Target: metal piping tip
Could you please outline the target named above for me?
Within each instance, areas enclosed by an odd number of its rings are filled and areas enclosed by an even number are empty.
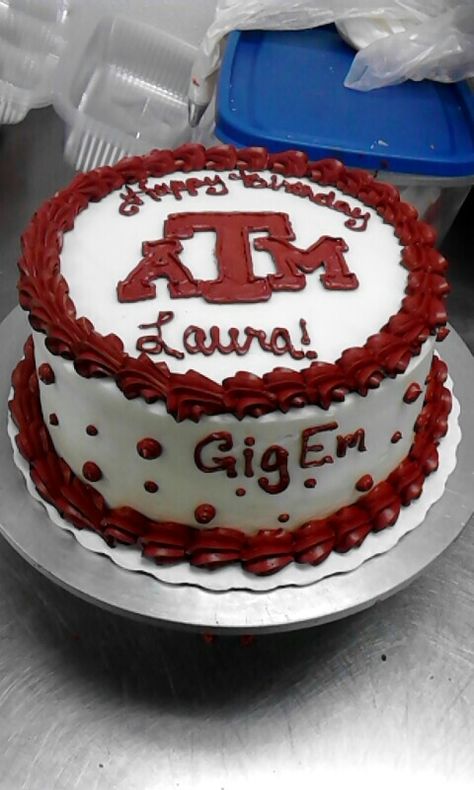
[[[188,100],[188,120],[191,127],[197,127],[207,108],[208,104],[198,104],[191,100]]]

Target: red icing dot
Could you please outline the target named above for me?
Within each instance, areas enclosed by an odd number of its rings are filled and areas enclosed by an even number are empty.
[[[391,443],[395,444],[396,443],[400,441],[402,437],[402,435],[400,431],[396,431],[392,436],[391,439]]]
[[[255,439],[252,437],[246,437],[244,441],[246,446],[253,446],[255,443]]]
[[[99,466],[95,462],[91,461],[88,461],[83,464],[82,471],[83,477],[87,480],[91,482],[96,482],[102,478],[102,472]]]
[[[410,385],[407,389],[402,400],[406,403],[412,403],[416,401],[421,394],[422,390],[419,384],[415,382]]]
[[[55,382],[55,375],[53,370],[51,366],[47,363],[42,363],[38,369],[38,374],[39,378],[43,383],[47,385],[51,384]]]
[[[318,355],[317,356],[317,352],[312,350],[308,350],[305,354],[305,357],[309,359],[316,359]]]
[[[154,481],[149,480],[151,481],[146,481],[144,484],[144,488],[147,492],[152,493],[156,493],[159,489],[159,488],[158,484]]]
[[[316,486],[317,482],[315,478],[309,478],[304,481],[304,486],[307,488],[313,488]]]
[[[356,489],[362,492],[369,491],[372,487],[374,483],[373,479],[371,475],[368,474],[361,477],[357,482],[355,486]]]
[[[214,506],[206,503],[198,506],[195,510],[194,513],[195,518],[198,523],[205,524],[210,523],[216,514],[216,510]]]
[[[278,521],[282,523],[286,523],[289,519],[289,514],[285,513],[283,513],[278,516]]]
[[[51,413],[49,416],[49,421],[50,425],[55,426],[56,426],[60,423],[59,422],[57,415],[55,413]]]
[[[137,451],[139,455],[143,458],[148,460],[152,460],[157,458],[161,455],[162,451],[162,447],[160,443],[156,440],[149,437],[145,437],[140,440],[137,444]]]
[[[237,488],[235,494],[240,497],[245,496],[246,492],[247,491],[243,488]]]
[[[89,424],[86,428],[86,433],[90,436],[95,436],[98,434],[98,430],[95,425]]]

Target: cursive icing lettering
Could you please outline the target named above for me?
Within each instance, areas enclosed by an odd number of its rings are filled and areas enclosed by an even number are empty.
[[[338,423],[334,421],[325,424],[316,426],[303,430],[301,438],[301,445],[300,464],[301,468],[318,467],[329,463],[333,463],[334,459],[331,455],[324,455],[317,457],[311,457],[311,454],[324,452],[324,445],[318,442],[310,444],[311,438],[317,434],[323,432],[336,430],[338,427]]]
[[[289,330],[283,327],[275,327],[268,336],[265,330],[248,326],[241,330],[235,327],[230,327],[227,331],[229,342],[224,342],[222,329],[214,324],[207,332],[197,325],[188,325],[183,334],[183,344],[186,351],[190,354],[201,354],[208,356],[218,352],[224,355],[235,354],[242,357],[247,354],[252,346],[258,344],[263,351],[279,356],[287,354],[296,360],[317,358],[317,354],[313,349],[306,350],[295,348]],[[304,319],[300,319],[301,339],[302,344],[308,346],[311,342]]]
[[[168,355],[177,359],[184,359],[184,352],[171,348],[164,340],[162,334],[162,326],[170,322],[174,317],[173,311],[160,311],[156,321],[148,324],[140,324],[139,329],[155,329],[154,334],[144,335],[137,340],[136,347],[139,351],[149,354],[158,354],[163,353]]]
[[[205,450],[224,452],[231,450],[233,447],[233,439],[231,433],[224,431],[218,431],[208,435],[198,442],[194,451],[194,461],[197,468],[201,471],[207,473],[212,473],[224,470],[228,478],[233,478],[237,476],[236,465],[236,458],[230,455],[218,456],[213,455],[206,461],[204,454]]]
[[[213,176],[207,176],[202,179],[194,177],[190,177],[184,180],[172,179],[168,182],[160,182],[150,185],[146,178],[140,180],[135,188],[126,184],[124,191],[119,193],[121,200],[119,207],[119,213],[124,216],[132,216],[138,213],[144,202],[141,196],[145,196],[156,202],[160,202],[163,197],[171,196],[178,201],[182,200],[183,193],[192,197],[199,195],[200,190],[211,196],[226,195],[228,191],[226,184],[218,174]]]
[[[229,173],[228,178],[232,181],[236,180],[241,181],[244,187],[254,189],[263,189],[267,188],[273,191],[280,191],[300,197],[338,212],[345,214],[348,218],[343,224],[352,231],[362,232],[366,230],[371,216],[368,211],[363,213],[360,207],[350,205],[346,200],[336,200],[336,195],[334,191],[324,192],[318,192],[309,184],[299,181],[291,181],[273,174],[269,177],[241,170]]]

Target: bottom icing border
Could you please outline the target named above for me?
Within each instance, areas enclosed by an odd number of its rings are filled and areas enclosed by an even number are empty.
[[[9,431],[15,450],[15,461],[25,476],[30,492],[40,498],[53,522],[68,530],[88,549],[108,556],[121,567],[150,574],[167,583],[187,583],[213,590],[239,589],[266,590],[288,585],[306,585],[330,575],[352,570],[370,557],[388,550],[405,534],[421,522],[430,506],[442,495],[447,478],[455,465],[456,448],[461,437],[458,422],[459,406],[455,400],[449,423],[449,435],[442,443],[442,454],[438,455],[438,444],[447,431],[452,401],[451,392],[444,386],[448,373],[445,363],[434,357],[423,408],[416,425],[416,438],[409,455],[389,477],[352,505],[341,509],[327,519],[307,522],[292,533],[285,533],[281,530],[262,530],[249,538],[234,529],[215,529],[201,530],[183,525],[157,524],[128,508],[108,510],[100,494],[76,477],[64,461],[56,455],[41,413],[32,344],[30,338],[25,345],[25,356],[13,373],[14,395],[9,404],[12,417]],[[139,542],[144,552],[130,551],[129,545],[120,545],[120,541],[127,544]],[[190,562],[169,566],[169,559],[184,559]],[[276,578],[254,575],[260,573],[267,574],[279,570]],[[158,533],[163,544],[154,555]],[[58,510],[67,513],[72,524],[59,515]],[[209,573],[202,569],[219,568],[219,572]],[[86,521],[95,511],[95,522]],[[439,466],[437,474],[424,481]],[[155,565],[164,560],[168,565]],[[185,537],[190,542],[183,546]]]

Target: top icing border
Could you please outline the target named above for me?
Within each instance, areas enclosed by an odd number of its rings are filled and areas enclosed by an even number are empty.
[[[22,256],[19,262],[20,276],[18,285],[20,306],[28,312],[32,327],[46,335],[46,345],[52,353],[73,361],[76,372],[85,377],[112,377],[127,398],[143,397],[147,403],[162,399],[175,419],[198,421],[202,415],[230,413],[240,419],[312,404],[327,409],[332,401],[343,401],[346,392],[357,392],[363,396],[385,378],[401,374],[431,334],[443,340],[447,317],[444,300],[450,289],[444,275],[448,263],[434,247],[436,235],[430,226],[419,220],[416,209],[401,201],[397,188],[376,180],[366,171],[346,167],[338,160],[328,159],[312,163],[303,152],[289,151],[273,154],[260,147],[237,149],[227,144],[207,149],[198,144],[186,144],[175,150],[156,150],[146,155],[124,159],[112,167],[102,167],[76,177],[69,186],[44,204],[33,217],[22,238]],[[114,334],[100,335],[87,318],[77,318],[75,306],[69,295],[68,284],[60,272],[60,257],[64,232],[72,230],[76,216],[92,202],[100,201],[112,191],[145,178],[206,169],[267,171],[286,176],[305,177],[319,185],[336,187],[348,196],[358,199],[392,225],[399,240],[404,245],[401,262],[409,272],[405,294],[399,311],[362,346],[346,349],[335,363],[316,361],[300,371],[277,367],[260,377],[242,370],[219,383],[193,370],[174,374],[165,362],[154,362],[145,354],[133,357],[125,353],[122,341]]]

